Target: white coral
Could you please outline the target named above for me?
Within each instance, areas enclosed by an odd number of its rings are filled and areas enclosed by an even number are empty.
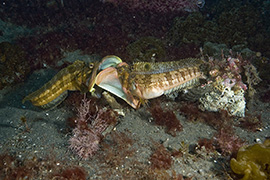
[[[218,90],[207,93],[202,97],[200,99],[201,106],[200,107],[202,110],[213,111],[215,112],[221,110],[225,110],[231,115],[242,117],[246,116],[245,115],[245,110],[246,104],[244,96],[244,91],[242,90],[234,91],[229,87],[224,87],[224,85],[221,91]]]

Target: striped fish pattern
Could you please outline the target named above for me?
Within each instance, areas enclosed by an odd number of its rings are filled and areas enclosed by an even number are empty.
[[[96,75],[97,68],[93,68],[95,67],[94,63],[90,63],[88,66],[84,61],[77,60],[72,64],[63,69],[59,72],[48,82],[39,89],[25,97],[22,101],[23,103],[28,100],[32,102],[33,105],[42,107],[43,108],[51,108],[56,106],[62,102],[67,96],[68,90],[72,91],[79,90],[83,92],[89,90],[89,85],[92,89],[94,78],[91,77]]]
[[[148,62],[142,62],[136,63],[130,66],[125,63],[120,63],[115,67],[109,67],[100,72],[97,79],[96,84],[101,87],[123,99],[134,108],[136,109],[140,107],[140,104],[146,100],[158,97],[164,94],[167,95],[173,92],[180,90],[189,88],[195,86],[197,83],[199,78],[203,78],[203,74],[200,70],[200,66],[203,62],[202,60],[193,58],[183,59],[179,61],[163,62],[152,63]]]
[[[158,97],[162,95],[167,95],[173,92],[192,87],[198,82],[198,79],[203,77],[203,74],[200,70],[200,66],[203,62],[202,60],[194,58],[183,59],[179,61],[163,62],[152,63],[148,62],[141,62],[129,65],[116,56],[105,56],[100,63],[94,63],[86,64],[85,62],[78,60],[62,70],[58,73],[47,83],[38,90],[30,94],[23,99],[23,103],[28,100],[32,102],[34,106],[39,106],[45,108],[50,108],[56,106],[62,102],[67,96],[68,91],[78,90],[82,92],[92,91],[95,84],[96,85],[108,91],[124,100],[135,109],[139,108],[141,103],[146,100]]]
[[[203,75],[199,68],[202,63],[201,59],[189,58],[187,59],[183,59],[179,61],[164,62],[158,63],[147,63],[149,62],[144,63],[142,62],[134,64],[131,68],[131,72],[129,74],[128,79],[122,81],[128,81],[125,84],[126,88],[131,92],[131,94],[142,99],[150,99],[158,97],[164,94],[166,95],[176,91],[184,89],[189,88],[197,84],[199,78],[203,78]]]

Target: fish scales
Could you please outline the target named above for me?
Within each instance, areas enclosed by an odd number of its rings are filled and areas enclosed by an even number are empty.
[[[178,61],[160,62],[153,62],[155,63],[147,62],[142,62],[134,63],[131,70],[133,73],[142,74],[157,74],[161,73],[168,72],[180,69],[185,68],[196,66],[198,66],[204,62],[200,59],[194,58],[185,58],[187,59],[182,59]]]
[[[98,81],[97,85],[102,82],[106,84],[107,90],[117,95],[124,100],[137,109],[144,100],[158,97],[164,94],[168,94],[175,91],[194,86],[198,79],[204,75],[202,73],[198,67],[204,62],[202,60],[193,58],[185,59],[178,61],[153,63],[143,62],[136,63],[131,66],[122,62],[120,58],[116,58],[113,56],[109,56],[109,59],[100,63],[92,63],[88,66],[82,61],[76,61],[71,65],[63,69],[47,83],[38,90],[25,97],[22,102],[29,100],[34,104],[32,105],[40,106],[44,108],[50,108],[59,104],[67,97],[68,90],[80,90],[81,92],[85,92],[85,90],[92,92],[93,87]],[[114,80],[115,79],[119,81],[119,83],[115,84],[116,81],[106,81],[107,78]],[[111,74],[107,72],[107,68],[112,69]]]
[[[179,61],[168,62],[156,63],[136,63],[131,72],[129,78],[129,83],[134,85],[130,87],[131,91],[134,95],[144,99],[149,99],[157,97],[163,94],[168,94],[172,92],[193,86],[197,83],[199,78],[203,76],[199,68],[202,61],[198,59],[184,59],[183,62]],[[163,66],[163,68],[160,67]]]

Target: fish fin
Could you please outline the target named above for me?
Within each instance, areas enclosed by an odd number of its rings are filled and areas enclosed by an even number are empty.
[[[66,99],[68,95],[68,91],[66,91],[64,92],[57,97],[55,99],[48,103],[40,106],[41,108],[45,109],[50,110],[55,108],[59,105]]]

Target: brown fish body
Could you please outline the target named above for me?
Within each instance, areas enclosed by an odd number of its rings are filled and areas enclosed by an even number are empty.
[[[175,91],[188,88],[194,86],[203,75],[199,68],[202,63],[202,61],[198,59],[184,59],[179,61],[166,62],[156,63],[143,62],[137,63],[130,67],[125,66],[118,69],[119,77],[122,83],[124,91],[129,94],[133,96],[137,97],[141,99],[150,99],[158,97],[164,94],[168,94]]]
[[[47,107],[54,106],[60,103],[64,100],[67,95],[67,91],[69,90],[73,91],[74,90],[81,90],[81,85],[85,83],[91,72],[93,67],[92,66],[94,65],[87,66],[84,61],[77,60],[71,65],[63,69],[54,76],[51,80],[36,91],[30,94],[23,99],[23,103],[28,100],[30,100],[35,106],[39,106],[47,108]]]
[[[82,61],[77,60],[71,65],[63,69],[58,73],[47,83],[38,90],[25,97],[22,102],[29,100],[36,106],[40,106],[46,108],[58,105],[65,99],[68,90],[78,90],[82,92],[90,91],[91,93],[95,84],[104,89],[121,98],[133,107],[137,109],[144,100],[155,98],[164,94],[166,95],[178,90],[189,88],[195,85],[199,78],[201,78],[203,75],[199,67],[203,62],[199,59],[191,58],[178,61],[152,63],[146,62],[142,62],[136,63],[130,66],[127,64],[121,61],[121,59],[115,56],[106,56],[101,63],[93,63],[88,66]]]

